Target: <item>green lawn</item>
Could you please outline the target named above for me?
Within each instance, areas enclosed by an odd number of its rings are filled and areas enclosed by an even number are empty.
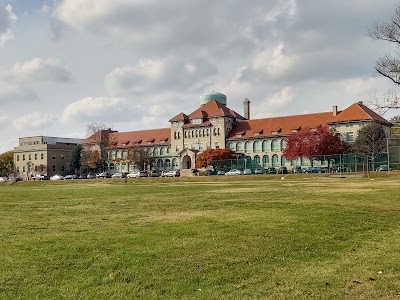
[[[317,176],[288,176],[282,181],[279,176],[266,176],[144,179],[116,180],[82,180],[55,182],[20,182],[9,186],[0,184],[0,299],[400,299],[400,177],[379,177],[374,179],[324,178]]]

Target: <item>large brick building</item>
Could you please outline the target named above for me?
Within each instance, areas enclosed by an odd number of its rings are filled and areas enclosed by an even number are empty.
[[[282,151],[286,146],[286,137],[304,128],[316,128],[320,126],[328,126],[336,131],[346,143],[351,144],[355,139],[360,127],[372,122],[381,123],[389,138],[391,123],[374,112],[360,102],[355,103],[343,110],[338,110],[336,105],[328,112],[250,120],[250,102],[247,98],[244,102],[244,111],[243,116],[227,107],[227,98],[223,93],[214,92],[205,94],[200,97],[200,107],[188,114],[182,112],[170,119],[171,126],[167,128],[124,132],[109,132],[110,138],[113,142],[108,152],[107,169],[110,173],[134,171],[135,167],[129,160],[128,152],[131,147],[138,146],[144,148],[155,161],[155,168],[160,170],[179,169],[191,169],[195,167],[196,156],[205,149],[228,148],[244,156],[255,164],[265,167],[293,166],[294,165],[307,166],[311,163],[305,159],[288,162],[282,155]],[[85,141],[90,144],[90,139]]]

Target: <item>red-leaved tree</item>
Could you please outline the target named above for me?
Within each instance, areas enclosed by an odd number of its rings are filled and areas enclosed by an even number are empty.
[[[212,161],[219,160],[232,159],[234,158],[233,153],[231,150],[227,149],[208,149],[203,152],[197,156],[196,163],[196,168],[202,168],[207,167],[208,164]]]
[[[288,137],[286,141],[286,147],[283,152],[283,156],[288,160],[293,160],[301,157],[310,159],[312,161],[316,156],[339,154],[343,153],[346,149],[346,147],[337,135],[327,127],[323,127],[321,126],[316,129],[304,128]]]

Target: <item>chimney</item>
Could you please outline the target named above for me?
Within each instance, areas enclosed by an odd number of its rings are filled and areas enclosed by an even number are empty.
[[[337,106],[333,106],[333,116],[337,116],[338,111],[338,107]]]
[[[248,120],[250,120],[250,102],[248,98],[245,98],[244,103],[243,101],[244,105],[244,118]]]

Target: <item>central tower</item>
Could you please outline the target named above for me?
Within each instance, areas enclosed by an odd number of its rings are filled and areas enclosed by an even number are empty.
[[[206,93],[200,96],[200,106],[204,105],[213,100],[215,100],[224,105],[228,104],[227,103],[227,98],[225,94],[218,92],[213,92],[215,91],[208,93]]]

